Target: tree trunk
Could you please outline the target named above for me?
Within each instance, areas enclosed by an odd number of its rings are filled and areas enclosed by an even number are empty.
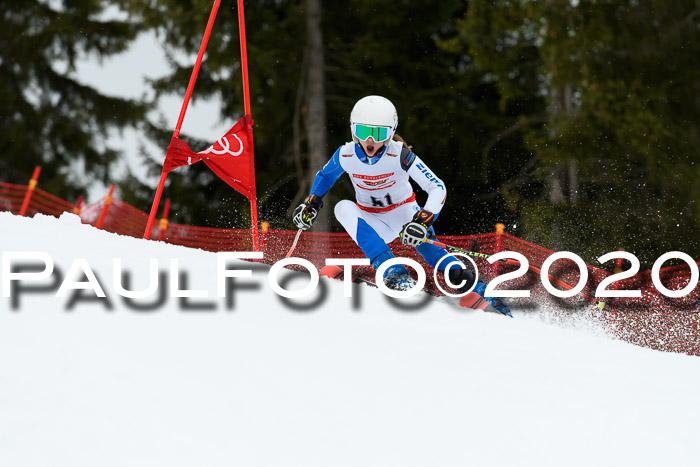
[[[550,173],[550,189],[549,198],[551,202],[556,203],[570,202],[575,205],[579,200],[578,173],[578,167],[575,159],[569,158],[566,162],[552,169]],[[555,122],[559,121],[563,118],[567,120],[574,118],[574,110],[573,98],[574,88],[570,83],[553,90],[550,111],[550,122]],[[553,125],[550,131],[550,138],[555,139],[560,130],[557,125]]]
[[[308,67],[306,93],[306,129],[309,155],[308,178],[310,187],[317,172],[328,159],[326,133],[325,81],[324,72],[324,60],[323,37],[321,25],[321,0],[307,0],[307,35]],[[314,231],[329,231],[331,206],[325,206],[320,212],[314,226]]]

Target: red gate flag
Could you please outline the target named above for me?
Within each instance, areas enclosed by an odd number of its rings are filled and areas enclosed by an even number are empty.
[[[255,251],[259,251],[257,216],[257,205],[253,156],[252,121],[249,95],[245,28],[244,21],[243,0],[238,0],[239,35],[241,46],[241,63],[243,82],[245,116],[239,120],[227,134],[205,151],[198,153],[193,152],[179,137],[181,127],[189,101],[191,97],[208,41],[221,0],[214,0],[212,8],[183,103],[173,137],[166,153],[166,158],[151,209],[143,238],[149,238],[168,172],[182,165],[187,165],[202,160],[224,181],[249,199],[251,206],[252,237]]]
[[[173,137],[167,149],[163,170],[167,173],[182,165],[190,165],[200,160],[204,161],[211,170],[229,185],[249,199],[255,198],[255,186],[253,157],[252,118],[249,114],[240,119],[225,135],[207,149],[198,153],[194,152],[188,147],[187,143],[178,137]]]

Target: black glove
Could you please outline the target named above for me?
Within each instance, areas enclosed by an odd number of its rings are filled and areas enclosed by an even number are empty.
[[[434,214],[431,212],[421,208],[414,216],[412,221],[404,225],[402,231],[399,235],[402,244],[416,247],[425,242],[429,229],[432,225],[434,220]]]
[[[449,269],[448,274],[449,279],[452,284],[459,285],[464,281],[464,284],[457,288],[458,292],[463,294],[467,292],[472,286],[476,280],[476,277],[473,271],[467,267],[467,269],[457,268],[453,268]]]
[[[306,230],[312,226],[317,216],[318,212],[323,205],[321,198],[312,194],[307,197],[302,204],[295,208],[293,215],[293,222],[299,229]]]

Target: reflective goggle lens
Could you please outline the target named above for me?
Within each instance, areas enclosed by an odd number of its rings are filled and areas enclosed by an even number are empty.
[[[379,142],[384,141],[388,138],[389,132],[389,128],[385,127],[377,127],[364,125],[360,124],[355,124],[355,135],[359,140],[365,141],[371,136],[375,142]]]

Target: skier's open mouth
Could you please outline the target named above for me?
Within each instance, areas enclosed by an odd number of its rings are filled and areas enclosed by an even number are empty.
[[[367,149],[368,155],[372,155],[374,153],[375,147],[374,145],[367,145]]]

